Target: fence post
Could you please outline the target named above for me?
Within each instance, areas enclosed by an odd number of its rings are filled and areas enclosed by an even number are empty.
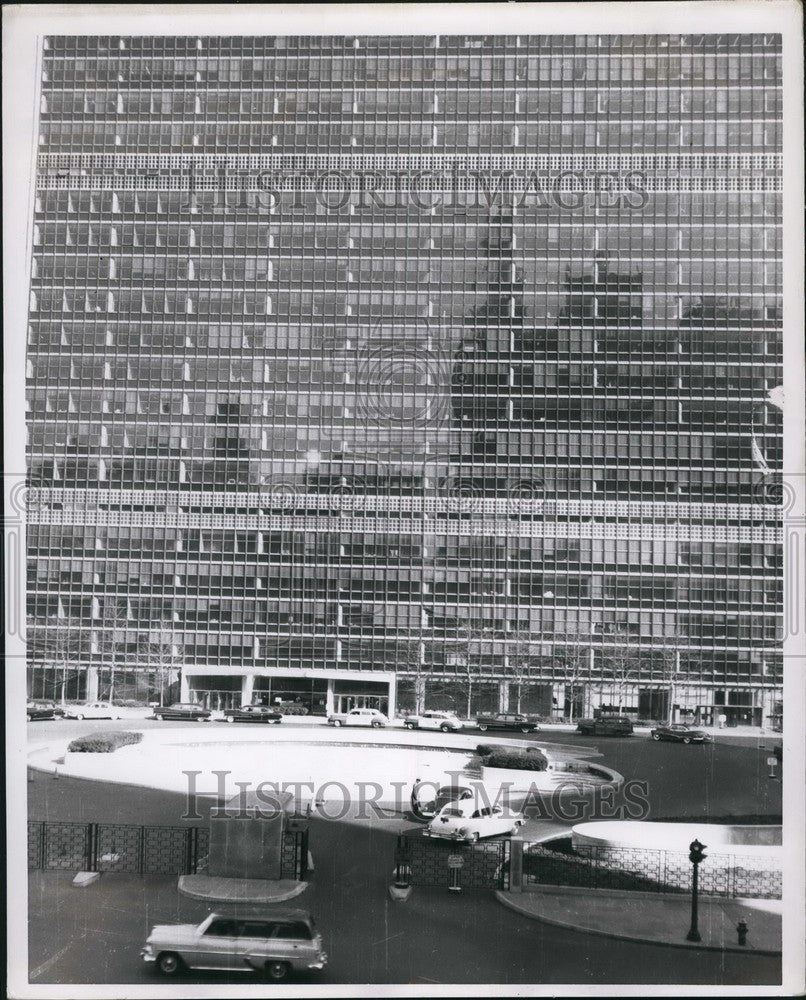
[[[143,875],[145,866],[146,827],[141,825],[139,832],[138,857],[138,874]]]
[[[39,833],[39,842],[41,865],[42,870],[47,868],[47,822],[42,820]]]
[[[518,836],[512,836],[509,842],[509,891],[514,892],[523,892],[523,854],[524,842],[522,838]],[[506,888],[503,884],[501,888]]]
[[[196,860],[196,852],[194,849],[194,840],[195,828],[191,827],[185,831],[185,863],[184,865],[186,874],[195,874]]]
[[[99,840],[97,823],[90,823],[88,826],[87,836],[88,846],[85,871],[94,872],[98,871],[98,842]]]

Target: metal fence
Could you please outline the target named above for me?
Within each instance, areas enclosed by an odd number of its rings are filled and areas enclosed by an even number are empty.
[[[538,844],[523,844],[523,883],[525,888],[541,885],[577,886],[586,888],[669,893],[687,893],[691,891],[692,866],[687,853],[648,849],[580,846],[571,851],[554,849]],[[777,862],[767,857],[755,857],[727,854],[709,854],[699,868],[699,891],[704,895],[772,899],[781,899],[782,871]]]
[[[510,844],[508,840],[498,840],[482,842],[475,844],[452,842],[424,837],[420,834],[398,836],[395,856],[395,881],[413,885],[442,887],[458,889],[479,889],[504,890],[509,888],[509,872]]]
[[[146,875],[196,874],[206,868],[210,837],[208,828],[195,826],[144,826],[98,823],[76,823],[52,821],[28,821],[28,869],[126,873]],[[282,847],[281,878],[304,880],[307,874],[308,828],[286,830]]]

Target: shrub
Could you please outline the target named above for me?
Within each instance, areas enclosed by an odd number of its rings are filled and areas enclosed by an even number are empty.
[[[477,745],[475,752],[477,756],[485,757],[497,752],[506,752],[507,748],[500,745],[482,743]]]
[[[309,714],[307,707],[299,703],[282,703],[275,706],[283,715],[294,715],[303,716]]]
[[[107,753],[111,753],[120,747],[139,743],[142,739],[142,733],[127,731],[119,732],[101,732],[73,740],[68,747],[68,752]]]
[[[490,754],[484,762],[485,766],[496,768],[507,768],[534,771],[545,771],[548,766],[548,760],[542,753],[538,752],[523,753],[498,750]]]

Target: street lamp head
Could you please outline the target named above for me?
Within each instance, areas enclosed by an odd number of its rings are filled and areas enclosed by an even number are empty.
[[[704,850],[707,845],[702,844],[698,839],[696,839],[690,843],[690,861],[695,864],[698,864],[704,860],[706,856]]]

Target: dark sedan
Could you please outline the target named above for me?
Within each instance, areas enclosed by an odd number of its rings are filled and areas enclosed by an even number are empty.
[[[64,717],[64,710],[52,701],[33,701],[27,703],[26,710],[28,720],[42,720],[60,718]]]
[[[669,724],[671,725],[661,726],[651,730],[652,739],[656,741],[667,740],[689,744],[695,742],[704,743],[713,741],[711,736],[705,732],[701,730],[691,728],[683,724]]]
[[[491,713],[487,714],[480,714],[477,718],[476,722],[478,729],[484,732],[490,729],[517,731],[524,733],[534,733],[539,732],[539,726],[525,715],[518,713]]]
[[[154,709],[154,718],[158,720],[174,720],[209,721],[213,713],[199,705],[192,703],[176,703],[169,706],[159,706]]]
[[[281,713],[264,705],[244,705],[239,708],[233,709],[228,709],[224,711],[224,717],[228,723],[243,722],[250,723],[280,723],[283,717]]]

